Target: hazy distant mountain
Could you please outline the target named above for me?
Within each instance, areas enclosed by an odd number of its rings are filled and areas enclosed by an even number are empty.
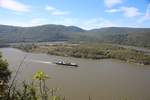
[[[150,28],[135,28],[117,27],[112,27],[104,28],[89,30],[88,31],[80,28],[78,27],[72,26],[54,25],[45,25],[33,27],[18,27],[12,26],[0,25],[0,41],[7,42],[32,42],[45,41],[43,42],[50,41],[85,41],[107,42],[114,43],[131,45],[142,46],[150,47]]]
[[[86,32],[86,35],[90,36],[96,39],[97,41],[108,42],[116,43],[121,44],[133,45],[138,46],[149,46],[150,48],[150,28],[135,28],[119,27],[107,27],[109,28],[104,28],[89,30],[91,31]]]
[[[56,25],[45,25],[33,27],[16,27],[12,26],[0,25],[0,39],[1,41],[10,42],[28,42],[45,41],[63,41],[68,40],[73,36],[71,35],[75,35],[76,34],[72,34],[78,32],[82,32],[86,31],[82,29],[74,26],[70,26]]]

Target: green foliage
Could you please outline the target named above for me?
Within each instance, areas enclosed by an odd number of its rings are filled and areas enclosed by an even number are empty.
[[[3,81],[7,83],[10,77],[11,73],[8,69],[8,63],[4,60],[1,58],[3,56],[0,56],[0,81]]]
[[[112,27],[104,28],[89,30],[84,30],[78,27],[72,26],[66,27],[68,26],[58,25],[46,25],[34,27],[17,27],[2,25],[0,25],[0,42],[5,42],[9,43],[14,42],[42,42],[61,41],[67,41],[78,42],[82,41],[91,42],[102,42],[111,43],[122,44],[138,46],[146,47],[150,47],[150,28],[134,28],[116,27]]]
[[[77,45],[69,44],[65,44],[61,45],[59,44],[47,46],[36,46],[36,48],[31,47],[32,49],[27,50],[29,51],[33,52],[35,51],[47,53],[52,55],[67,56],[79,58],[83,58],[98,59],[106,59],[110,58],[117,59],[129,62],[138,63],[146,65],[149,65],[150,63],[150,55],[145,55],[143,52],[132,49],[116,46],[110,44],[90,43],[84,43],[82,44],[75,44]],[[23,48],[24,48],[28,48],[28,45],[25,45]],[[22,49],[21,46],[17,48],[19,48]],[[24,50],[26,50],[27,49],[23,49]]]
[[[8,68],[8,64],[4,59],[3,61],[2,56],[0,52],[0,97],[4,95],[6,92],[7,87],[8,85],[7,84],[10,78],[11,74],[11,73]]]
[[[75,34],[74,33],[80,32],[84,32],[84,30],[80,28],[74,26],[66,27],[68,26],[58,25],[46,25],[34,27],[17,27],[2,25],[0,25],[0,40],[5,40],[5,42],[29,42],[46,41],[44,42],[49,41],[63,41],[68,40],[72,38],[72,34],[74,36]]]
[[[28,84],[24,82],[23,81],[21,89],[16,88],[18,87],[13,87],[12,89],[12,93],[9,98],[11,100],[38,100],[36,87],[35,87],[33,83],[29,84]],[[6,100],[8,99],[7,94],[5,98],[6,98]]]
[[[43,71],[39,71],[34,74],[33,78],[37,80],[45,80],[49,78],[48,75],[46,75]]]
[[[34,77],[35,80],[38,80],[36,82],[28,83],[24,81],[24,83],[23,81],[20,87],[15,86],[17,85],[16,84],[19,85],[17,83],[12,86],[14,87],[12,88],[11,89],[10,95],[6,95],[9,93],[5,92],[7,93],[2,97],[0,99],[3,100],[66,100],[64,99],[58,95],[57,94],[56,92],[59,90],[54,88],[50,89],[47,87],[46,82],[48,78],[48,77],[43,71],[39,71],[35,73],[33,77]],[[6,90],[7,92],[7,87]]]
[[[31,50],[34,49],[37,47],[35,44],[28,44],[28,46],[24,45],[25,44],[20,44],[18,48],[18,46],[13,46],[16,48],[22,49],[23,50],[27,52],[33,51]]]

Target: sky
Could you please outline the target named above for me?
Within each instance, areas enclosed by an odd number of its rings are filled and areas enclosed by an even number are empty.
[[[144,27],[149,28],[150,26],[150,0],[0,0],[0,24],[6,25],[21,26],[25,27],[41,25],[46,24],[54,24],[70,26],[77,26],[87,30],[90,29],[105,27]]]

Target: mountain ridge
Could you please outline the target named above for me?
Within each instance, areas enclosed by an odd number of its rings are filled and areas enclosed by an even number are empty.
[[[140,28],[122,27],[107,27],[89,30],[86,30],[76,26],[54,25],[56,24],[45,24],[47,25],[42,25],[30,27],[25,27],[6,25],[0,25],[0,41],[3,42],[42,42],[61,41],[81,41],[100,42],[104,42],[122,44],[139,46],[150,47],[150,28]]]

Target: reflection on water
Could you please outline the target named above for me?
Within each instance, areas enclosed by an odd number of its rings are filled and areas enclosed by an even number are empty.
[[[1,51],[2,51],[4,56],[8,61],[10,65],[11,66],[9,66],[11,70],[16,71],[17,68],[24,56],[27,55],[27,57],[19,73],[18,80],[32,79],[34,72],[41,70],[45,71],[51,78],[47,83],[48,83],[49,87],[56,87],[61,88],[61,94],[65,96],[69,100],[87,100],[90,95],[94,100],[119,100],[127,97],[128,99],[129,100],[150,100],[150,88],[149,90],[150,84],[150,66],[144,66],[133,64],[129,64],[121,61],[109,59],[105,60],[75,59],[77,58],[63,57],[55,56],[43,54],[38,54],[26,53],[16,49],[8,48],[4,48],[0,50]],[[53,64],[51,63],[59,60],[61,59],[70,62],[74,62],[80,65],[81,66],[77,68],[65,66],[61,66]]]

